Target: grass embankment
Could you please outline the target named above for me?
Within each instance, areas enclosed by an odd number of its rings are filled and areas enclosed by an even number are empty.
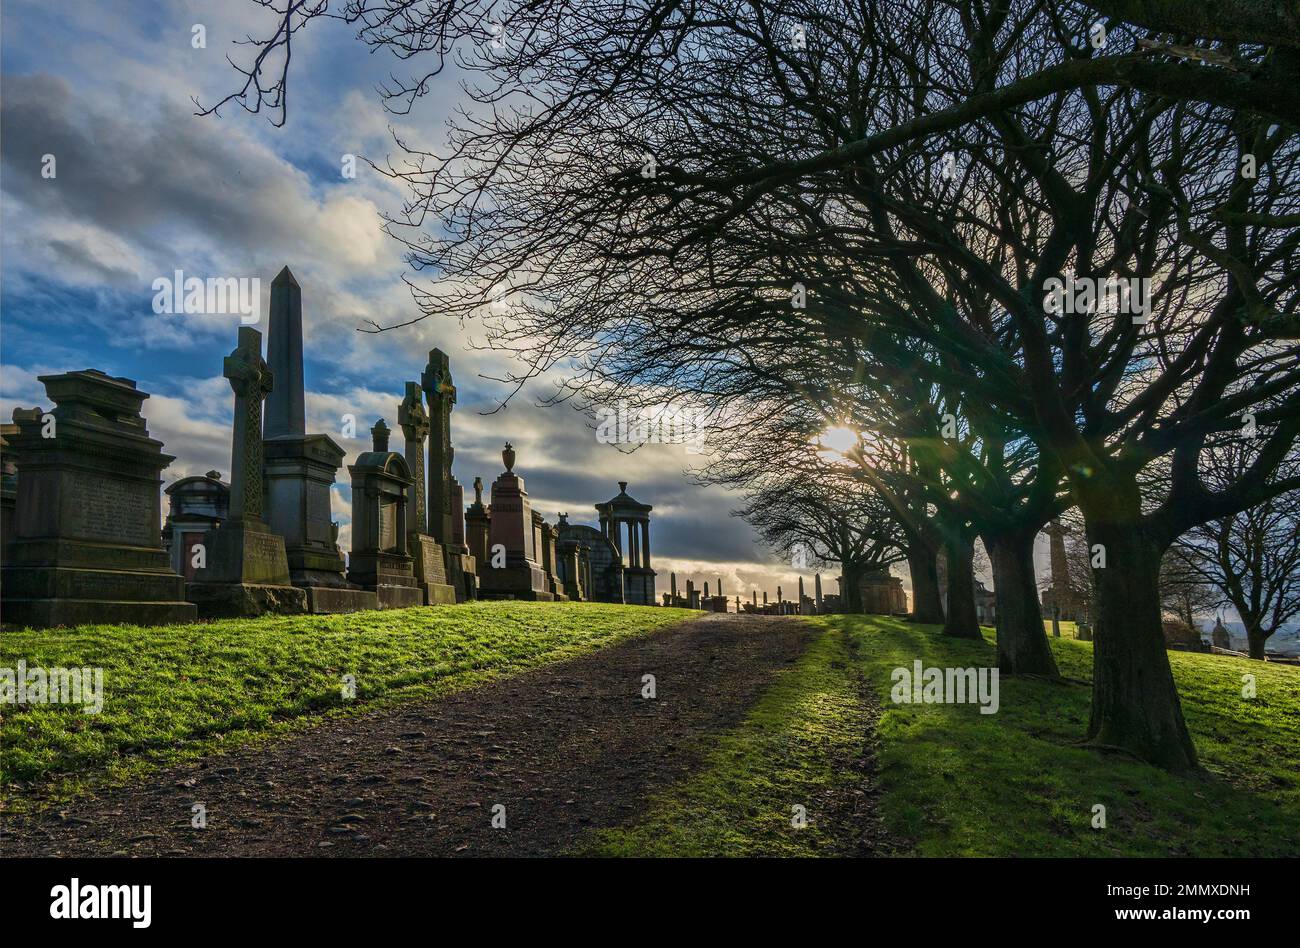
[[[30,805],[34,798],[59,799],[89,786],[118,781],[153,768],[236,746],[334,715],[444,694],[487,680],[597,649],[694,615],[687,610],[583,603],[480,602],[454,606],[327,616],[268,617],[169,627],[88,626],[67,630],[21,630],[0,632],[0,668],[15,668],[21,659],[30,667],[103,668],[105,697],[101,714],[87,714],[77,705],[0,705],[0,808]],[[344,698],[344,676],[354,676],[355,699]]]
[[[1000,711],[982,716],[974,705],[907,705],[890,703],[891,671],[919,659],[927,666],[960,667],[995,665],[994,635],[987,630],[984,643],[944,639],[936,629],[878,617],[838,616],[819,620],[850,635],[860,666],[886,708],[879,725],[883,815],[892,830],[913,840],[922,855],[1215,856],[1300,855],[1300,668],[1195,653],[1169,652],[1185,716],[1206,773],[1200,776],[1175,776],[1127,758],[1074,746],[1086,731],[1090,702],[1089,686],[1008,678],[1000,682]],[[1063,676],[1091,680],[1091,643],[1048,637]],[[1257,697],[1242,696],[1243,674],[1256,675]],[[1106,828],[1093,829],[1093,806],[1105,806]]]
[[[988,667],[997,664],[991,631],[983,643],[944,639],[935,628],[882,617],[834,616],[815,620],[827,631],[757,704],[743,724],[727,736],[701,772],[660,797],[632,829],[596,834],[583,851],[611,855],[808,855],[840,851],[856,827],[819,823],[815,806],[809,805],[809,828],[795,831],[789,824],[791,803],[818,799],[843,782],[861,779],[842,764],[863,742],[868,712],[856,696],[861,675],[881,701],[878,757],[881,813],[890,836],[926,856],[1239,856],[1300,854],[1300,669],[1193,653],[1169,653],[1186,718],[1207,773],[1177,777],[1132,760],[1075,746],[1086,730],[1091,690],[1085,685],[1011,679],[1001,680],[998,713],[982,715],[975,704],[893,704],[891,673],[897,667]],[[1091,679],[1091,643],[1049,638],[1063,676]],[[1243,674],[1256,675],[1257,697],[1242,698]],[[1095,805],[1105,806],[1105,828],[1093,828]]]

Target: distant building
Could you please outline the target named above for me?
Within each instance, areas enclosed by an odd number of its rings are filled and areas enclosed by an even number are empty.
[[[863,612],[867,614],[890,615],[902,615],[908,612],[907,598],[901,579],[892,575],[887,567],[867,572],[860,580],[859,587]],[[841,577],[841,589],[843,589],[843,581]]]
[[[1227,650],[1231,650],[1231,640],[1229,632],[1222,620],[1222,616],[1216,616],[1215,624],[1211,633],[1211,643],[1213,647]]]

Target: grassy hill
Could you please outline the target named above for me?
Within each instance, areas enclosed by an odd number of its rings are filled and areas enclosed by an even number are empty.
[[[771,689],[742,726],[726,737],[703,771],[657,800],[646,818],[630,829],[602,833],[583,843],[583,851],[601,854],[721,855],[736,854],[810,855],[835,851],[864,827],[847,825],[841,812],[817,804],[854,775],[842,762],[865,742],[862,722],[870,712],[855,695],[850,674],[860,675],[882,702],[876,750],[885,840],[875,842],[876,852],[911,852],[927,856],[1211,856],[1300,855],[1300,668],[1188,653],[1169,653],[1186,717],[1206,773],[1180,778],[1126,758],[1075,746],[1087,727],[1090,687],[1011,678],[1001,681],[999,712],[982,716],[975,705],[891,703],[891,672],[920,659],[926,667],[990,666],[996,663],[992,632],[981,643],[945,639],[935,628],[882,617],[834,616],[814,619],[826,630],[821,640]],[[1063,676],[1086,680],[1091,678],[1091,644],[1055,637],[1050,640]],[[802,830],[791,825],[790,807],[807,803],[810,821]],[[1242,698],[1242,674],[1256,675],[1257,697]],[[1096,805],[1105,807],[1106,828],[1093,828]]]
[[[69,630],[21,630],[0,632],[0,667],[15,668],[20,658],[30,666],[103,668],[105,697],[102,713],[86,714],[79,705],[0,705],[0,807],[27,806],[36,795],[59,798],[93,783],[119,780],[152,768],[248,742],[334,714],[434,696],[609,645],[695,614],[685,610],[582,603],[477,602],[451,607],[421,608],[331,616],[268,617],[169,627],[87,626]],[[355,699],[344,698],[344,676],[353,676]]]
[[[990,666],[996,661],[991,631],[981,643],[942,638],[937,629],[882,617],[832,616],[812,620],[823,630],[798,661],[783,670],[736,729],[720,733],[702,768],[658,797],[626,827],[574,841],[579,852],[612,855],[824,855],[866,852],[930,855],[1195,856],[1300,855],[1300,668],[1175,652],[1170,658],[1205,774],[1179,778],[1123,757],[1076,746],[1086,727],[1090,688],[1085,684],[1003,679],[997,714],[981,715],[976,705],[894,704],[889,698],[894,668]],[[105,625],[58,631],[17,630],[0,633],[0,666],[103,667],[106,697],[102,714],[84,714],[78,706],[0,706],[0,807],[26,808],[179,761],[260,740],[329,717],[431,697],[614,644],[694,614],[683,610],[590,604],[471,603],[466,605],[328,617],[287,617],[146,629]],[[1091,644],[1050,638],[1063,675],[1081,681],[1091,678]],[[1242,697],[1243,674],[1256,675],[1256,697]],[[1105,806],[1106,828],[1093,828],[1094,806]],[[355,679],[356,697],[344,698],[345,675]],[[867,748],[874,751],[874,771],[862,769]],[[797,806],[806,812],[806,826],[791,818]]]

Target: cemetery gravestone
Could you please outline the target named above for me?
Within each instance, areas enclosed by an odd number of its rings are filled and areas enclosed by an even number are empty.
[[[405,458],[413,479],[409,524],[411,528],[408,538],[409,551],[413,558],[414,573],[426,605],[453,604],[457,601],[456,589],[447,582],[446,566],[442,544],[424,531],[427,520],[425,483],[425,443],[430,431],[429,417],[424,408],[422,391],[418,382],[407,382],[405,397],[399,407],[398,420],[404,436]]]
[[[195,606],[185,601],[183,578],[171,568],[160,534],[160,473],[174,458],[162,453],[162,443],[149,437],[140,406],[148,396],[130,379],[112,377],[95,369],[39,377],[56,406],[49,412],[15,410],[16,433],[7,440],[18,470],[11,542],[4,559],[2,611],[4,621],[31,626],[69,626],[90,623],[164,624],[190,622],[196,618]]]
[[[254,327],[240,327],[237,347],[224,361],[223,372],[235,393],[229,512],[229,518],[204,536],[206,565],[196,571],[194,581],[187,586],[187,595],[204,617],[252,616],[267,612],[296,613],[306,611],[306,592],[291,585],[284,539],[270,530],[263,518],[262,441],[262,404],[273,385],[273,375],[261,355],[261,335]]]
[[[420,380],[427,400],[430,428],[428,478],[428,533],[442,546],[445,564],[446,582],[455,588],[458,601],[464,601],[477,586],[472,580],[465,577],[467,569],[472,575],[475,564],[465,562],[470,550],[465,542],[463,521],[458,529],[456,523],[464,517],[463,492],[451,474],[454,457],[450,424],[457,393],[450,370],[448,356],[441,350],[435,348],[429,352],[428,362]]]
[[[337,529],[332,519],[331,490],[346,452],[326,434],[306,434],[301,287],[286,265],[272,283],[266,358],[275,384],[267,399],[263,431],[263,466],[266,500],[265,519],[271,531],[283,538],[292,584],[305,590],[309,612],[316,613],[345,613],[373,607],[373,597],[344,579],[345,563],[336,541]]]
[[[409,529],[407,520],[410,491],[414,480],[405,459],[389,449],[390,430],[381,418],[372,429],[373,450],[360,455],[348,469],[352,479],[352,522],[353,540],[348,576],[351,581],[375,594],[378,608],[403,608],[422,605],[425,596],[417,584],[411,556],[407,552]]]
[[[480,591],[483,598],[540,600],[549,601],[553,599],[535,547],[531,506],[522,478],[514,473],[515,452],[508,442],[502,454],[505,470],[492,485],[488,561],[481,569]],[[503,566],[494,566],[492,552],[498,546],[504,549],[505,562]]]

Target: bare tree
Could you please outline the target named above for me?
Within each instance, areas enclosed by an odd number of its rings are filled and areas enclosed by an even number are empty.
[[[1205,573],[1206,566],[1204,550],[1181,542],[1169,547],[1162,560],[1159,577],[1161,599],[1164,610],[1195,631],[1199,631],[1197,615],[1213,609],[1223,602],[1223,595],[1215,585],[1207,580]]]
[[[931,417],[945,393],[960,392],[968,422],[980,409],[1063,474],[1104,564],[1094,570],[1097,619],[1091,740],[1176,770],[1197,765],[1162,642],[1157,569],[1165,548],[1198,523],[1230,516],[1300,484],[1276,472],[1300,433],[1300,359],[1278,340],[1296,330],[1300,150],[1294,125],[1298,88],[1283,69],[1293,54],[1217,33],[1181,52],[1176,38],[1115,23],[1102,48],[1089,41],[1096,14],[1078,2],[906,0],[895,2],[615,3],[409,4],[360,0],[342,7],[367,41],[442,64],[448,54],[477,82],[444,150],[383,169],[411,186],[410,207],[390,224],[418,268],[455,278],[418,289],[423,311],[491,320],[489,344],[519,353],[522,379],[562,363],[572,368],[573,392],[599,397],[627,387],[691,393],[718,408],[760,405],[784,383],[851,417],[871,390],[817,382],[815,369],[837,365],[836,382],[869,362],[918,379]],[[1143,322],[1096,306],[1048,307],[1052,284],[1142,280]],[[1232,484],[1209,490],[1201,477],[1202,457],[1249,416],[1258,428],[1261,448]],[[926,480],[957,483],[934,517],[961,546],[976,531],[964,463],[938,456]],[[412,103],[429,74],[388,91]],[[1158,461],[1169,475],[1154,493],[1142,473]],[[803,273],[806,306],[792,306],[792,278]],[[309,7],[285,9],[286,35]],[[1269,23],[1245,16],[1241,29],[1267,31]],[[255,83],[240,104],[261,101],[263,83]]]
[[[838,564],[842,573],[846,612],[862,612],[860,582],[869,571],[880,570],[905,560],[903,535],[889,508],[870,490],[859,484],[829,478],[815,479],[786,471],[768,480],[750,494],[744,507],[734,513],[752,524],[768,547],[792,561],[796,553],[803,553],[809,563]]]
[[[1250,657],[1263,660],[1267,638],[1300,615],[1300,490],[1270,498],[1235,514],[1196,526],[1178,544],[1199,580],[1216,588],[1218,601],[1231,603],[1246,627]],[[1250,462],[1250,452],[1239,444],[1216,453],[1210,475],[1213,481],[1232,481]]]

